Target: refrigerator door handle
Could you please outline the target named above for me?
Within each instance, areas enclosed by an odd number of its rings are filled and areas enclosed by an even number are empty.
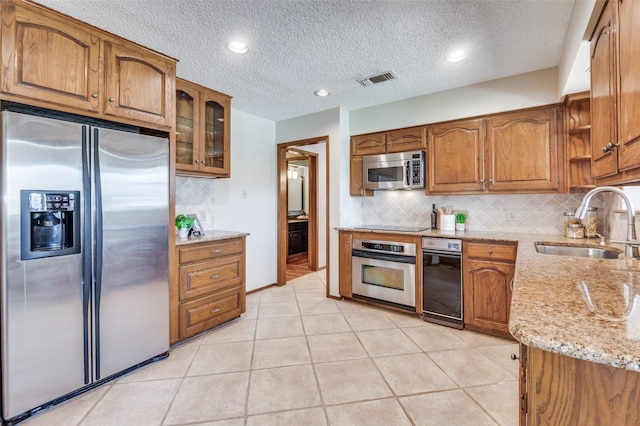
[[[89,337],[91,333],[90,322],[90,301],[92,277],[91,240],[91,183],[89,143],[88,136],[88,127],[83,125],[82,128],[82,160],[83,198],[81,217],[84,217],[82,248],[81,246],[82,258],[82,294],[84,361],[84,383],[88,385],[91,381],[90,352],[90,342]]]
[[[95,247],[95,278],[94,301],[94,309],[95,329],[94,333],[95,339],[95,367],[96,375],[95,380],[101,379],[100,368],[100,307],[102,284],[103,235],[102,196],[101,179],[99,155],[99,129],[93,128],[93,153],[94,161],[93,165],[95,177],[95,228],[96,232]]]

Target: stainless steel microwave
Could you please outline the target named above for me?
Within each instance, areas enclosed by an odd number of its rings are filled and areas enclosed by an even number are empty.
[[[405,189],[407,190],[425,187],[425,155],[424,151],[414,151],[399,153],[363,156],[363,185],[365,189],[379,190],[400,189]]]

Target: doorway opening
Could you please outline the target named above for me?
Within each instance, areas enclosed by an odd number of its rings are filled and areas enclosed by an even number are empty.
[[[328,137],[317,138],[278,144],[278,204],[277,285],[285,285],[289,279],[325,268],[328,258],[328,218],[329,206],[327,193],[328,189]],[[327,293],[329,288],[327,281]],[[320,209],[321,201],[323,205]]]

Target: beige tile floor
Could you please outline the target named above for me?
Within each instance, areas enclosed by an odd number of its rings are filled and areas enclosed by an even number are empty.
[[[283,287],[273,287],[247,297],[247,311],[241,318],[172,348],[170,358],[142,368],[30,419],[24,425],[240,425],[447,425],[518,425],[518,364],[508,356],[518,348],[513,342],[427,323],[412,317],[347,301],[338,301],[325,298],[324,271],[294,279]]]

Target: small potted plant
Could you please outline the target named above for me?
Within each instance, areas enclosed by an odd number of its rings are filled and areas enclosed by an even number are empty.
[[[188,235],[189,231],[193,224],[195,219],[189,217],[183,214],[179,214],[175,219],[175,224],[178,229],[179,237],[181,239],[186,239]]]
[[[455,216],[456,224],[455,222],[455,227],[456,231],[465,231],[466,214],[461,212],[458,212]]]

